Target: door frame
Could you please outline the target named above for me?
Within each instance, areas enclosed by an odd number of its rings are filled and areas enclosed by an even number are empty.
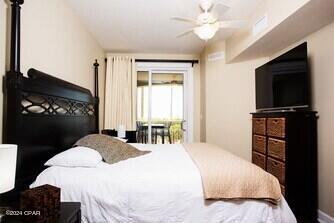
[[[194,134],[193,126],[194,115],[193,117],[194,111],[194,91],[193,93],[194,85],[193,68],[191,63],[170,63],[162,62],[164,63],[150,62],[136,62],[136,71],[144,71],[149,72],[149,86],[150,92],[151,90],[151,83],[152,73],[183,73],[184,75],[184,120],[186,120],[185,130],[186,134],[184,136],[184,142],[189,143],[193,142]],[[149,93],[149,103],[151,103],[151,92]],[[148,136],[151,137],[150,127],[149,129]],[[149,117],[151,117],[151,109],[149,109]],[[151,124],[149,119],[149,125]]]

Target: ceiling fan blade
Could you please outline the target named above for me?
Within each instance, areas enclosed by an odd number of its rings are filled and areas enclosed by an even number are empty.
[[[214,14],[216,18],[219,18],[221,14],[222,15],[223,15],[231,8],[230,5],[218,3],[214,3],[212,9],[209,11]]]
[[[186,22],[195,23],[196,25],[197,21],[195,19],[183,17],[173,16],[175,17],[171,17],[171,19],[178,21]]]
[[[232,6],[231,0],[217,0],[213,1],[213,6],[214,4],[213,8],[215,8],[215,7],[220,5],[228,8],[231,8]]]
[[[242,28],[246,26],[247,24],[247,22],[243,20],[229,20],[225,21],[221,21],[219,22],[220,26],[220,28]]]
[[[178,38],[180,38],[191,33],[191,31],[192,33],[194,29],[192,29],[194,28],[190,29],[176,36]]]

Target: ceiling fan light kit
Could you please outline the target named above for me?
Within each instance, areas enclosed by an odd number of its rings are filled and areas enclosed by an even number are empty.
[[[215,7],[217,5],[223,5],[229,8],[229,4],[224,4],[225,0],[215,0],[217,1],[209,0],[202,0],[199,5],[202,12],[196,19],[192,19],[181,17],[172,17],[172,19],[184,22],[189,22],[198,25],[191,29],[177,36],[177,37],[181,37],[193,32],[201,39],[207,41],[214,37],[218,30],[221,29],[231,28],[235,29],[238,28],[242,28],[246,24],[245,21],[239,20],[219,21],[211,12]]]
[[[213,38],[217,31],[218,31],[219,27],[219,22],[217,22],[213,24],[205,24],[201,26],[194,28],[194,33],[201,39],[207,41],[212,38]]]

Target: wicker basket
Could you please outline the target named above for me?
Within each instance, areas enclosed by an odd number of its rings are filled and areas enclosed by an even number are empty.
[[[266,133],[266,118],[253,118],[253,133],[256,134],[265,135]]]
[[[266,138],[265,136],[253,135],[253,149],[258,152],[260,152],[264,154],[266,154]]]
[[[45,185],[35,188],[29,189],[21,193],[20,207],[22,211],[25,211],[24,222],[34,222],[38,223],[47,222],[51,222],[59,217],[60,209],[60,188],[55,187],[50,185]]]
[[[286,144],[284,140],[279,140],[271,138],[269,138],[268,141],[268,155],[277,159],[285,161],[286,148]]]
[[[285,183],[285,164],[282,162],[269,158],[267,160],[267,171],[278,178],[279,182],[284,185]]]
[[[258,166],[265,170],[266,166],[265,168],[266,163],[265,160],[265,156],[262,154],[256,152],[252,152],[252,162]]]
[[[285,138],[285,118],[268,118],[267,123],[267,134],[270,136],[278,137],[283,138]]]

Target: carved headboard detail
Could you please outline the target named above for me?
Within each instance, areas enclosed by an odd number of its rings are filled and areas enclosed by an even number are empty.
[[[26,92],[22,92],[21,109],[21,114],[26,115],[33,114],[48,115],[83,116],[90,116],[94,115],[94,104],[83,102],[57,97],[42,95],[31,93]]]

